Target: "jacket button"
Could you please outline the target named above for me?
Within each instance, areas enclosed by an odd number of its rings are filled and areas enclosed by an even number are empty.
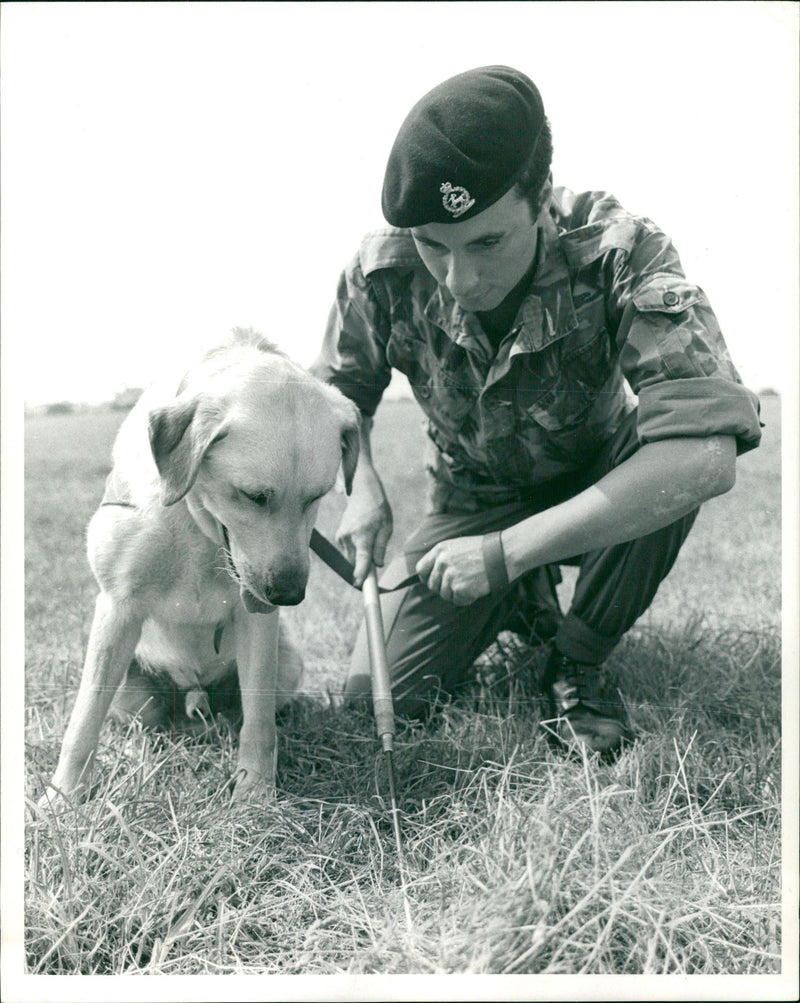
[[[666,307],[674,307],[680,302],[680,298],[678,294],[672,290],[668,290],[663,295],[663,302]]]

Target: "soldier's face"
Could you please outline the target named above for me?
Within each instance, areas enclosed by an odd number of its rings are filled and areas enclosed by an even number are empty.
[[[537,244],[537,229],[529,203],[511,190],[489,208],[468,220],[451,224],[433,223],[411,229],[411,233],[424,264],[437,281],[446,287],[462,309],[472,312],[491,310],[498,306],[523,277],[533,261]]]

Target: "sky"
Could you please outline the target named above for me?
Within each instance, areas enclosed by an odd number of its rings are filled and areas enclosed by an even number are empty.
[[[2,133],[2,371],[4,390],[30,404],[59,400],[102,402],[126,386],[141,386],[242,325],[259,328],[305,365],[317,354],[339,273],[367,231],[382,224],[379,190],[393,136],[413,103],[440,80],[474,66],[504,62],[525,71],[539,85],[554,134],[554,181],[574,190],[610,190],[632,211],[649,217],[673,238],[688,276],[708,293],[744,382],[753,388],[795,389],[798,321],[797,7],[796,3],[567,2],[255,4],[23,3],[3,3],[0,54]]]

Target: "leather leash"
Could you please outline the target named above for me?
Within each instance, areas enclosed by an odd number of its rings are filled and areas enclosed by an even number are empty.
[[[332,570],[350,585],[354,587],[354,567],[340,551],[325,537],[313,528],[310,540],[310,549]],[[388,593],[402,589],[419,582],[419,576],[415,572],[398,584],[390,588],[378,586],[378,593]]]

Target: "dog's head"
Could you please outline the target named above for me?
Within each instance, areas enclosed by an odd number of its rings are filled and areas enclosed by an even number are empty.
[[[358,410],[345,396],[301,370],[282,355],[246,352],[244,357],[188,381],[175,401],[149,412],[150,447],[161,478],[161,502],[168,507],[185,498],[194,517],[205,533],[223,545],[230,570],[241,586],[243,602],[252,611],[302,601],[309,572],[308,544],[321,498],[333,487],[340,464],[349,494],[358,457]]]

